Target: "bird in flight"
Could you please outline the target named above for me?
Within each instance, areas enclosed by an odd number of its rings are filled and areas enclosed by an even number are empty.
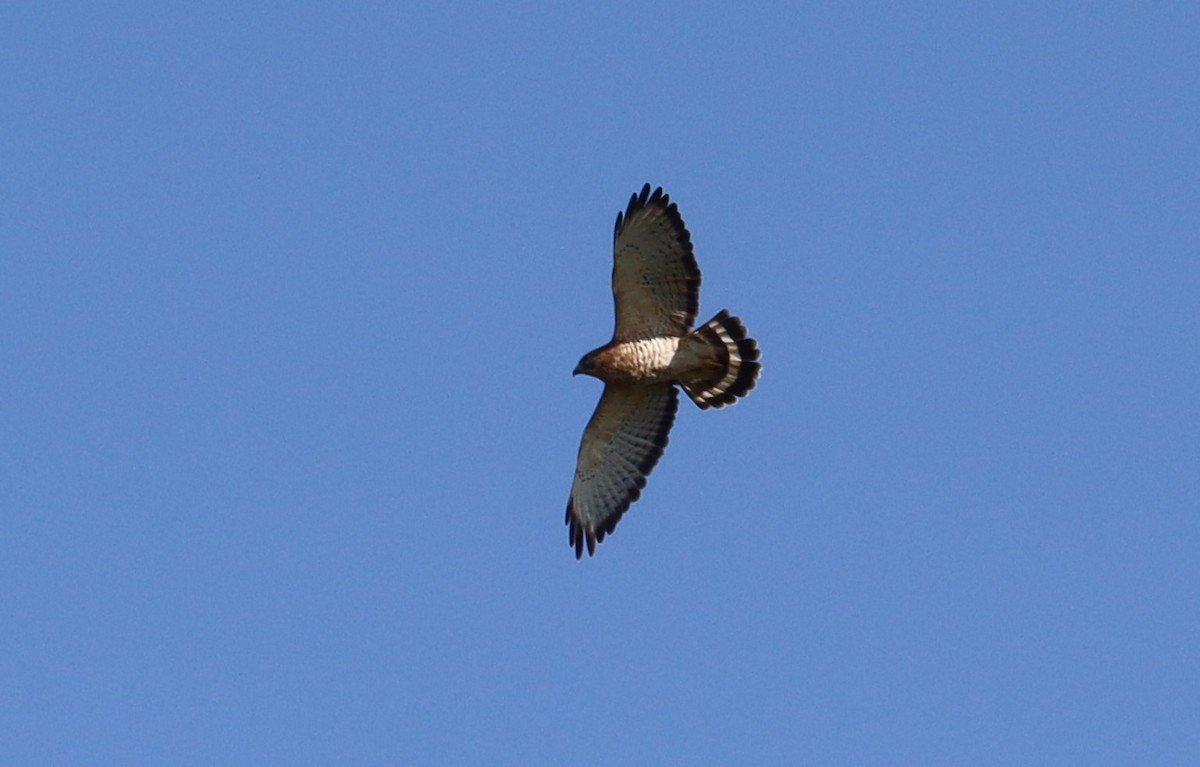
[[[646,184],[615,217],[613,285],[616,327],[610,342],[585,354],[574,371],[601,379],[605,384],[603,394],[583,434],[566,513],[570,544],[580,559],[586,546],[589,557],[639,495],[665,448],[678,406],[677,384],[701,410],[731,404],[754,388],[761,369],[759,348],[738,318],[724,309],[696,330],[692,329],[699,307],[700,271],[694,256],[690,235],[675,204],[663,190]]]

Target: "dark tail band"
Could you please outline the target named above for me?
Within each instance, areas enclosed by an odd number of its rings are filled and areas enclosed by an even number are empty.
[[[761,370],[760,351],[757,342],[750,337],[738,317],[730,315],[727,310],[723,310],[692,333],[706,342],[719,366],[710,374],[694,379],[680,382],[685,391],[695,404],[704,409],[711,407],[720,408],[746,395],[755,385]]]

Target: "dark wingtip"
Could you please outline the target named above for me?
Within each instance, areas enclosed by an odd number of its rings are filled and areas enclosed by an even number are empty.
[[[636,192],[631,195],[630,200],[625,211],[625,218],[629,218],[633,213],[657,202],[664,192],[661,186],[657,188],[651,193],[651,184],[645,183],[640,192]]]
[[[574,548],[576,560],[582,559],[585,544],[589,556],[594,556],[596,543],[603,540],[604,532],[600,531],[598,535],[592,531],[585,528],[575,517],[573,513],[573,500],[568,500],[566,515],[566,523],[569,528],[569,545]]]
[[[618,211],[614,227],[614,241],[618,237],[624,222],[630,218],[635,212],[647,206],[648,202],[651,202],[651,184],[645,183],[640,192],[635,192],[631,196],[624,212]],[[663,190],[660,186],[654,193],[656,200]]]

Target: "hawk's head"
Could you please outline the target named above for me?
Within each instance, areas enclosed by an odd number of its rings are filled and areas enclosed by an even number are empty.
[[[573,375],[585,374],[596,376],[595,350],[583,356],[573,371]]]

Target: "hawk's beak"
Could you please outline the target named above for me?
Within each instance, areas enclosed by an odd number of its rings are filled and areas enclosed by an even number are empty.
[[[577,365],[573,371],[572,376],[576,376],[582,372],[581,367],[582,367],[582,363],[578,364]]]

